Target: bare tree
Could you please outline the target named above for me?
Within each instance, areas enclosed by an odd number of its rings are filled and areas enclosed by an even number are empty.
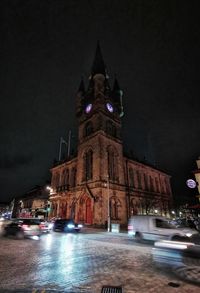
[[[158,200],[157,199],[149,198],[143,197],[145,198],[141,198],[140,200],[140,204],[142,209],[142,213],[144,212],[148,215],[150,212],[156,208],[158,204]]]

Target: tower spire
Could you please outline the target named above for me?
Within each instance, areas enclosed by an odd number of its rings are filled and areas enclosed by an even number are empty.
[[[98,73],[103,74],[106,78],[106,69],[104,61],[102,55],[99,41],[98,40],[97,44],[95,56],[92,67],[91,74],[93,76]]]
[[[82,77],[78,90],[78,92],[80,92],[84,93],[85,91],[85,87],[84,82]]]

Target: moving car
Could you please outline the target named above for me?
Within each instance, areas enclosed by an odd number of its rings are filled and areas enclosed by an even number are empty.
[[[156,241],[162,239],[181,241],[182,240],[189,241],[199,233],[195,230],[190,228],[177,228],[175,225],[171,224],[167,218],[159,216],[137,215],[139,216],[134,216],[130,218],[128,225],[128,234],[135,237],[135,239],[139,241],[144,239],[145,240],[151,240]]]
[[[15,221],[14,219],[11,223],[4,227],[4,233],[3,231],[4,236],[14,236],[18,239],[22,239],[26,237],[39,236],[40,236],[42,232],[41,231],[40,224],[41,224],[39,219],[16,219]]]
[[[43,219],[40,219],[40,228],[42,233],[50,233],[52,229],[53,225],[53,224]]]
[[[57,219],[54,223],[53,229],[54,231],[69,232],[79,232],[83,226],[82,224],[78,224],[73,221],[75,220],[69,219]]]

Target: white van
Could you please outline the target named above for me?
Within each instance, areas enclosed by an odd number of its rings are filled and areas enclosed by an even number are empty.
[[[197,231],[190,228],[178,228],[172,224],[170,223],[168,219],[161,216],[159,216],[138,215],[130,218],[128,225],[128,234],[134,237],[135,237],[136,240],[140,241],[144,239],[145,240],[149,240],[156,241],[161,239],[176,240],[176,241],[181,240],[187,240],[189,241],[193,235],[198,234],[198,232]]]

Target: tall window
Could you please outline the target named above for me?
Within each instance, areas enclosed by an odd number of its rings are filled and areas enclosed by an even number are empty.
[[[71,182],[70,182],[72,187],[74,187],[76,184],[76,169],[74,166],[71,171]]]
[[[150,191],[154,191],[154,186],[153,179],[150,175]]]
[[[148,190],[149,189],[148,182],[148,178],[146,174],[144,174],[144,180],[145,190]]]
[[[158,178],[155,178],[156,187],[156,191],[159,192],[160,192],[159,183],[159,182]]]
[[[110,180],[117,180],[117,160],[116,155],[113,149],[112,148],[108,148],[108,173]]]
[[[90,135],[93,131],[93,126],[91,121],[90,121],[86,123],[84,132],[85,136],[86,136]]]
[[[55,188],[56,187],[60,186],[59,185],[60,176],[59,173],[56,173],[54,176],[54,180],[53,180]]]
[[[119,209],[121,205],[120,204],[119,198],[118,200],[117,197],[114,197],[110,199],[110,205],[111,219],[116,220],[120,219],[119,218]]]
[[[141,179],[141,175],[139,171],[137,171],[138,187],[138,189],[141,189],[142,188]]]
[[[166,194],[170,194],[170,189],[169,180],[168,182],[167,178],[165,178],[165,184],[166,190]]]
[[[93,175],[92,169],[93,165],[93,154],[92,150],[87,151],[84,155],[84,180],[88,180],[92,179]]]
[[[134,173],[132,168],[129,168],[129,181],[130,187],[134,187]]]

